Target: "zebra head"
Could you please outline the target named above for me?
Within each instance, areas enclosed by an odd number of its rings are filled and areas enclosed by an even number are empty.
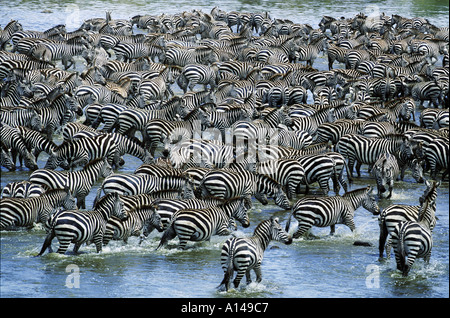
[[[251,199],[249,196],[245,196],[239,199],[240,203],[237,208],[233,210],[232,214],[232,218],[233,218],[240,222],[243,227],[246,228],[250,226],[250,223],[248,215],[247,210],[251,208],[252,204]]]
[[[5,149],[2,147],[1,151],[0,162],[1,166],[5,167],[6,168],[10,171],[14,171],[16,168],[15,164],[13,163],[11,154],[10,149]]]
[[[116,192],[115,191],[112,195],[114,200],[113,208],[111,214],[111,215],[115,216],[121,220],[125,220],[128,218],[128,214],[125,208],[124,209],[124,205],[120,198],[120,195]]]
[[[267,205],[268,204],[268,200],[266,195],[264,193],[256,192],[254,195],[257,200],[263,205]]]
[[[374,165],[370,172],[374,177],[376,181],[378,192],[378,196],[381,198],[390,198],[392,194],[392,190],[395,177],[394,165],[390,164],[389,159],[391,155],[388,153],[384,153],[377,161]]]
[[[424,183],[423,166],[423,160],[415,159],[414,158],[410,165],[412,171],[412,175],[416,182],[420,183]]]
[[[180,192],[180,197],[183,199],[188,199],[195,198],[195,193],[196,189],[195,184],[195,180],[189,175],[186,176],[186,181],[183,186]]]
[[[73,210],[78,209],[76,202],[76,200],[72,193],[68,187],[67,187],[63,190],[65,190],[66,194],[64,198],[63,197],[62,205],[64,209],[69,210]]]
[[[379,215],[381,211],[373,194],[373,187],[369,186],[363,197],[362,202],[362,206],[368,211],[373,213],[373,215]]]
[[[279,219],[277,218],[271,217],[270,220],[270,236],[271,240],[275,240],[283,243],[287,245],[292,243],[292,236],[287,233],[282,227],[279,223]]]
[[[106,157],[103,160],[103,164],[100,170],[100,171],[99,175],[104,178],[105,178],[113,174],[114,173],[112,167],[108,162],[108,161]]]
[[[283,190],[281,185],[280,185],[274,195],[275,204],[282,208],[287,210],[291,208],[291,206],[288,198],[286,194]]]
[[[152,212],[149,218],[144,221],[143,231],[143,235],[146,237],[156,228],[158,232],[162,232],[164,230],[164,226],[160,215],[157,211],[159,206],[155,205],[150,205],[152,206],[145,206],[140,209],[150,209]]]

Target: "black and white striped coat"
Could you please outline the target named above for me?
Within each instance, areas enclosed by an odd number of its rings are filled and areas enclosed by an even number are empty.
[[[39,169],[33,172],[29,177],[29,181],[46,189],[55,189],[68,187],[69,189],[77,200],[77,208],[86,209],[85,201],[86,197],[90,192],[93,185],[98,179],[107,177],[113,173],[112,169],[106,159],[102,158],[98,158],[91,161],[79,171],[58,171],[47,169]]]
[[[386,243],[389,235],[393,232],[396,225],[402,222],[415,221],[418,219],[420,208],[426,198],[429,198],[430,202],[434,202],[437,197],[437,188],[441,184],[438,182],[425,180],[426,188],[423,195],[419,199],[419,205],[392,204],[384,208],[380,214],[378,220],[380,228],[379,245],[379,258],[382,259],[384,254],[384,250],[386,250],[386,255],[389,259],[390,256],[391,242]],[[435,221],[431,223],[430,230],[433,231]],[[428,208],[436,208],[435,204],[432,203]]]
[[[256,199],[263,203],[266,203],[264,196],[273,197],[277,205],[284,209],[290,208],[290,204],[288,199],[280,184],[273,179],[265,175],[244,170],[235,171],[229,170],[221,169],[207,172],[200,183],[199,188],[201,191],[203,197],[213,196],[224,199],[239,196],[250,196],[254,195]]]
[[[371,193],[373,189],[369,186],[367,187],[354,190],[346,193],[342,196],[328,197],[308,197],[300,199],[293,205],[291,214],[286,225],[286,231],[290,230],[289,229],[292,216],[298,221],[298,228],[293,235],[294,238],[298,238],[303,235],[307,234],[310,229],[314,226],[321,227],[331,227],[331,234],[335,233],[335,224],[345,224],[353,231],[355,230],[354,217],[354,213],[357,208],[362,206],[375,215],[381,213],[374,196]]]
[[[164,233],[158,248],[163,247],[170,240],[178,236],[179,240],[179,247],[185,250],[188,241],[200,241],[209,240],[214,235],[228,235],[231,233],[229,229],[230,219],[233,218],[241,223],[243,227],[248,227],[250,223],[248,216],[247,211],[251,206],[251,199],[247,197],[230,198],[224,203],[215,207],[204,209],[192,209],[180,210],[174,213],[172,217],[171,223]]]
[[[240,282],[245,274],[248,285],[251,281],[250,273],[253,269],[256,274],[256,280],[258,283],[262,281],[261,266],[265,249],[268,247],[269,243],[273,240],[281,242],[287,245],[292,243],[292,237],[280,226],[278,218],[272,217],[270,219],[262,221],[254,230],[253,236],[240,238],[234,237],[227,240],[223,245],[221,251],[221,263],[224,273],[224,278],[218,288],[220,290],[228,290],[230,281],[233,277],[235,270],[237,273],[233,283],[235,288],[238,288]]]
[[[125,219],[127,215],[119,196],[116,192],[103,197],[95,206],[93,210],[81,211],[75,210],[61,211],[54,214],[47,220],[46,227],[49,229],[40,252],[38,256],[42,255],[47,248],[51,247],[52,241],[56,236],[59,242],[59,247],[56,253],[64,254],[71,243],[75,243],[74,250],[76,254],[83,243],[89,244],[93,242],[95,244],[97,253],[102,250],[103,236],[105,232],[107,222],[113,215],[121,219]]]
[[[13,197],[20,198],[37,197],[43,194],[45,191],[40,185],[34,184],[28,181],[24,180],[19,182],[11,182],[5,185],[6,186],[2,189],[1,196],[4,197]]]
[[[34,223],[45,223],[52,213],[53,212],[60,207],[67,209],[72,209],[76,208],[75,200],[74,198],[68,189],[63,190],[59,189],[46,191],[43,195],[26,198],[4,198],[0,199],[0,230],[8,229],[10,226],[17,227],[32,227]]]
[[[397,265],[397,269],[401,271],[403,276],[406,277],[415,261],[419,257],[424,258],[425,262],[429,262],[433,245],[432,230],[436,222],[435,211],[435,199],[427,195],[420,207],[417,221],[408,221],[398,223],[391,234],[391,242],[395,252],[395,256]]]
[[[117,217],[113,216],[108,220],[103,238],[103,244],[106,245],[112,240],[122,240],[126,243],[128,243],[128,239],[132,236],[140,236],[141,240],[149,234],[149,228],[153,229],[156,228],[159,232],[163,232],[163,226],[160,214],[159,215],[156,211],[157,206],[153,205],[146,205],[127,211],[127,217],[124,221]]]

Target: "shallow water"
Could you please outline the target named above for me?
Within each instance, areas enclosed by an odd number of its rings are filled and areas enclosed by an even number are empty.
[[[189,243],[186,251],[176,250],[177,240],[171,241],[167,248],[155,251],[161,235],[155,232],[139,246],[137,238],[131,238],[127,246],[114,240],[98,255],[93,245],[81,247],[79,256],[69,252],[65,255],[46,254],[38,258],[33,257],[40,251],[46,232],[39,226],[31,230],[1,231],[0,297],[68,298],[73,297],[229,298],[265,297],[276,298],[449,298],[449,182],[443,182],[439,189],[436,215],[438,220],[434,233],[434,245],[430,265],[418,260],[406,279],[395,270],[394,257],[382,263],[378,262],[378,239],[379,231],[377,217],[360,207],[355,213],[356,232],[352,233],[346,226],[338,225],[334,236],[328,236],[329,228],[313,228],[312,232],[321,238],[317,240],[298,239],[288,246],[273,242],[266,251],[262,267],[263,279],[260,284],[253,283],[227,292],[218,292],[215,288],[223,278],[220,262],[220,249],[227,237],[213,237],[210,242]],[[208,12],[217,4],[213,1],[203,1],[193,7],[189,1],[168,1],[118,0],[90,2],[85,0],[75,1],[39,1],[14,0],[0,3],[0,25],[4,26],[10,19],[18,19],[26,29],[44,30],[56,24],[65,23],[69,32],[78,27],[84,19],[104,16],[106,10],[112,11],[112,18],[129,18],[137,14],[172,14],[196,8]],[[397,13],[407,17],[422,16],[439,26],[448,25],[448,1],[356,1],[243,1],[229,0],[220,2],[220,8],[227,11],[268,11],[273,18],[287,18],[300,23],[309,23],[315,28],[323,15],[350,17],[359,12],[369,14],[374,12]],[[416,204],[425,187],[423,184],[416,184],[408,172],[404,182],[397,182],[391,199],[378,202],[381,208],[393,203]],[[284,225],[291,212],[282,210],[273,204],[263,206],[256,201],[250,214],[251,226],[247,229],[239,228],[238,235],[250,235],[257,223],[275,214]],[[26,169],[9,173],[2,168],[1,188],[11,181],[27,180],[30,172]],[[126,164],[119,172],[133,172],[141,163],[138,159],[125,155]],[[363,167],[363,176],[354,182],[352,189],[375,184]],[[87,199],[87,207],[91,206],[100,182],[97,182]],[[325,59],[319,58],[314,67],[326,69]],[[370,242],[372,246],[353,246],[355,240]],[[39,159],[39,168],[44,166],[48,156],[42,154]],[[292,233],[297,222],[293,222],[290,227]],[[312,193],[319,193],[316,186]],[[54,239],[53,248],[58,245]],[[44,14],[44,9],[52,11]]]

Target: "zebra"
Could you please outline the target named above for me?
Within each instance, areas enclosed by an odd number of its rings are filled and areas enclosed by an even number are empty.
[[[11,20],[4,28],[3,30],[0,30],[0,49],[5,49],[6,44],[10,41],[14,33],[19,32],[23,30],[22,25],[16,20]]]
[[[265,202],[265,196],[273,197],[275,201],[275,204],[284,209],[290,209],[290,203],[280,184],[268,176],[261,174],[243,170],[235,171],[220,169],[222,170],[213,170],[206,173],[200,183],[198,187],[202,194],[202,197],[206,197],[213,196],[224,199],[242,195],[254,195],[261,203]]]
[[[142,193],[152,193],[156,191],[172,189],[182,189],[190,184],[184,176],[176,176],[172,175],[163,177],[156,177],[151,175],[143,174],[138,175],[132,174],[112,174],[104,179],[101,186],[98,188],[94,203],[94,204],[101,199],[101,195],[102,189],[105,194],[115,192],[124,195],[132,195]]]
[[[328,197],[306,197],[299,200],[293,205],[291,214],[286,225],[286,230],[288,233],[292,216],[297,219],[299,223],[298,228],[293,235],[293,238],[297,238],[308,233],[312,226],[325,227],[330,226],[331,230],[330,235],[335,234],[335,224],[344,224],[350,228],[352,232],[355,230],[354,217],[355,210],[361,206],[375,215],[380,214],[380,209],[372,193],[373,187],[369,186],[364,188],[360,188],[346,193],[342,196]]]
[[[16,167],[14,163],[12,158],[11,151],[4,146],[3,141],[1,144],[0,162],[0,166],[3,167],[4,167],[10,171],[15,171]]]
[[[215,140],[197,139],[190,139],[186,140],[182,140],[174,144],[169,145],[166,139],[165,151],[162,154],[166,153],[166,150],[170,151],[169,159],[176,170],[184,165],[188,165],[192,164],[195,166],[202,164],[213,165],[219,168],[228,166],[233,159],[233,146]]]
[[[178,120],[174,121],[156,118],[147,122],[143,131],[143,138],[144,142],[149,148],[150,154],[154,156],[158,143],[163,141],[173,132],[182,130],[194,133],[202,130],[201,127],[210,127],[210,122],[209,115],[203,109],[199,108],[189,113],[182,121]],[[193,138],[195,136],[189,136]]]
[[[394,135],[389,138],[369,138],[358,135],[344,135],[336,145],[337,152],[341,153],[344,157],[348,159],[348,164],[350,175],[352,178],[355,161],[357,162],[356,169],[358,176],[360,176],[360,168],[362,164],[367,164],[371,166],[375,163],[382,153],[386,152],[395,153],[399,152],[406,155],[410,159],[413,155],[413,151],[411,141],[403,135]]]
[[[293,118],[292,120],[292,124],[291,128],[294,130],[302,130],[306,132],[311,136],[315,134],[317,130],[320,125],[326,122],[334,122],[336,118],[335,117],[334,112],[335,112],[334,108],[323,108],[315,113],[311,116],[307,117]]]
[[[72,141],[63,142],[56,150],[51,153],[44,168],[49,169],[55,169],[59,164],[68,163],[72,168],[85,165],[90,160],[106,157],[109,164],[114,167],[120,167],[120,155],[117,149],[117,145],[115,141],[111,136],[105,134],[102,134],[87,138],[78,138]]]
[[[427,108],[423,110],[422,111],[419,118],[420,126],[421,127],[425,128],[434,129],[436,124],[438,128],[444,127],[448,127],[448,121],[449,111],[447,110],[432,108]]]
[[[201,64],[189,64],[183,67],[183,69],[180,75],[177,80],[177,83],[182,90],[186,93],[188,89],[192,92],[196,84],[203,84],[205,90],[207,89],[207,85],[209,85],[211,91],[216,88],[220,77],[219,71],[219,67],[217,63],[213,63],[213,64],[209,66]]]
[[[93,210],[82,211],[74,210],[61,211],[52,215],[46,223],[46,227],[49,229],[40,252],[37,256],[41,256],[47,248],[51,247],[51,242],[56,236],[59,242],[59,247],[56,253],[64,254],[71,243],[75,243],[74,250],[76,254],[83,243],[88,244],[92,242],[95,244],[97,253],[101,252],[104,233],[108,221],[113,215],[122,220],[126,219],[127,215],[119,196],[116,192],[103,197],[96,204]]]
[[[144,109],[128,108],[119,113],[117,119],[117,123],[119,127],[115,132],[132,137],[137,130],[142,132],[145,128],[146,124],[152,119],[158,118],[168,120],[174,120],[179,110],[179,98],[173,98],[164,108],[160,109]]]
[[[375,179],[377,184],[378,194],[379,198],[390,198],[392,195],[392,191],[394,186],[394,182],[400,174],[400,170],[398,162],[395,156],[387,152],[381,155],[374,164],[370,172]]]
[[[360,127],[365,123],[362,121],[358,121],[346,119],[339,119],[332,123],[326,122],[319,125],[317,129],[313,139],[314,143],[330,142],[334,145],[337,144],[341,137],[347,134],[356,134],[360,132]]]
[[[435,214],[435,202],[431,201],[430,197],[427,197],[420,207],[417,221],[413,221],[399,222],[395,227],[391,235],[391,244],[394,249],[397,266],[397,269],[402,272],[402,276],[406,277],[408,274],[417,257],[422,257],[428,263],[430,259],[433,244],[432,233],[432,229],[436,221]]]
[[[251,283],[250,271],[254,269],[257,283],[261,282],[262,278],[261,271],[261,264],[263,259],[264,251],[272,240],[278,241],[288,245],[292,243],[292,238],[282,227],[279,223],[279,219],[273,216],[268,219],[264,220],[258,224],[253,233],[253,236],[240,238],[234,237],[230,238],[222,245],[221,254],[221,262],[222,268],[225,274],[223,280],[217,288],[220,290],[224,290],[228,291],[230,281],[233,277],[234,271],[238,272],[233,282],[235,288],[237,289],[245,273],[247,284]]]
[[[164,229],[166,229],[170,223],[170,221],[172,218],[173,214],[179,210],[186,209],[201,209],[213,207],[225,203],[226,199],[221,199],[213,197],[207,197],[209,198],[197,199],[199,198],[167,199],[156,199],[155,203],[157,207],[156,211],[161,217]]]
[[[43,128],[42,131],[47,133],[47,138],[51,140],[53,139],[53,133],[65,125],[69,121],[67,115],[74,111],[77,115],[82,115],[82,110],[78,106],[77,102],[74,97],[67,95],[69,94],[62,93],[53,100],[51,104],[47,107],[42,108],[37,111],[40,115]]]
[[[46,62],[50,62],[56,60],[61,60],[65,70],[66,70],[73,66],[75,67],[75,61],[73,57],[76,56],[81,55],[83,51],[87,50],[88,46],[85,44],[70,44],[65,42],[55,43],[48,43],[42,42],[34,45],[31,49],[31,55],[37,59],[42,60]]]
[[[295,160],[303,167],[304,175],[303,182],[300,183],[297,188],[297,192],[300,193],[300,184],[306,184],[306,193],[310,192],[309,191],[310,185],[317,181],[321,189],[326,196],[329,191],[329,180],[331,179],[336,182],[341,172],[338,173],[335,160],[326,153],[322,154],[315,154],[311,155],[295,156],[287,157]],[[334,190],[337,191],[337,185],[335,184]]]
[[[40,153],[43,151],[49,154],[57,148],[57,145],[51,140],[47,138],[39,132],[36,131],[27,127],[19,126],[17,129],[24,142],[27,147],[28,151],[33,150],[33,154],[37,160]]]
[[[294,159],[276,159],[274,160],[260,162],[256,163],[255,172],[261,174],[267,175],[276,181],[286,189],[285,192],[287,195],[288,199],[292,199],[296,192],[296,190],[300,183],[306,183],[306,173],[303,165]]]
[[[215,111],[207,112],[209,116],[209,122],[208,120],[209,127],[207,128],[212,128],[220,130],[222,141],[226,142],[225,141],[226,135],[226,129],[229,129],[235,122],[243,120],[244,121],[250,120],[251,118],[248,113],[244,108],[238,107],[239,108],[234,108],[226,111],[226,112],[219,111]]]
[[[179,248],[185,250],[188,241],[201,241],[210,240],[212,235],[228,235],[231,233],[228,227],[231,218],[237,219],[245,229],[249,227],[250,223],[247,212],[251,207],[251,199],[247,196],[242,197],[230,198],[224,203],[215,207],[204,209],[186,209],[175,212],[168,227],[165,231],[157,248],[158,249],[166,245],[168,241],[178,236],[179,240]]]
[[[313,65],[315,60],[318,56],[321,51],[326,52],[328,48],[328,44],[327,39],[326,37],[319,37],[318,39],[311,43],[305,46],[300,45],[299,47],[298,45],[296,52],[299,56],[296,56],[296,62],[301,61],[306,61],[307,65],[311,66]]]
[[[190,64],[202,64],[206,65],[211,64],[218,61],[217,56],[212,48],[204,46],[198,46],[200,47],[190,48],[172,47],[166,50],[166,57],[164,61],[165,64],[173,65],[177,65],[183,67]]]
[[[0,133],[2,145],[2,149],[9,149],[12,157],[12,162],[15,170],[16,158],[18,153],[22,158],[26,167],[31,170],[35,170],[38,169],[36,158],[33,154],[29,152],[26,145],[17,128],[12,127],[0,121]]]
[[[142,80],[139,84],[137,88],[138,94],[142,94],[146,100],[163,100],[169,98],[170,95],[174,95],[171,88],[171,84],[175,83],[176,78],[175,74],[179,73],[179,69],[175,66],[168,66],[163,70],[161,71],[159,76],[154,78],[146,79]]]
[[[12,127],[24,126],[33,129],[37,131],[42,131],[42,121],[41,117],[36,110],[32,109],[13,108],[12,110],[2,110],[0,113],[0,121],[4,124],[8,125]]]
[[[438,172],[443,169],[444,169],[441,179],[444,180],[445,177],[448,176],[449,170],[448,162],[449,154],[449,145],[448,138],[437,138],[429,143],[425,148],[425,153],[427,164],[430,170],[430,174],[431,178],[436,180]]]
[[[0,230],[4,230],[13,227],[32,227],[34,223],[41,223],[45,224],[52,212],[61,207],[68,209],[75,209],[76,207],[75,200],[68,188],[64,189],[57,189],[49,190],[39,196],[24,198],[8,198],[8,197],[0,199]]]
[[[37,197],[42,195],[46,191],[40,185],[31,183],[31,182],[25,180],[18,182],[11,182],[6,185],[2,190],[1,195],[3,197],[9,197],[22,198]]]
[[[433,104],[437,108],[440,104],[440,100],[442,93],[442,89],[436,81],[428,81],[420,82],[414,83],[416,82],[409,83],[402,81],[403,92],[405,96],[411,96],[415,101],[419,101],[419,107],[423,107],[424,101],[429,101],[429,105]]]
[[[113,173],[112,168],[107,161],[106,158],[98,158],[89,162],[82,170],[69,172],[67,171],[58,171],[46,169],[39,169],[33,172],[29,177],[29,181],[46,189],[53,189],[67,187],[69,188],[73,195],[77,200],[77,208],[86,209],[85,199],[90,192],[93,185],[100,177],[107,177]]]
[[[284,147],[288,147],[296,149],[303,149],[308,146],[312,144],[313,140],[312,136],[307,132],[302,130],[296,130],[292,131],[284,128],[283,126],[279,125],[279,127],[272,136],[270,136],[271,143],[274,143]]]
[[[110,240],[123,240],[127,245],[128,241],[128,238],[132,236],[140,236],[140,242],[142,242],[145,232],[148,236],[148,227],[156,228],[159,232],[163,232],[163,225],[160,214],[156,212],[157,205],[145,205],[126,212],[128,217],[125,220],[121,220],[114,216],[110,217],[106,225],[106,228],[103,237],[103,245],[106,246]]]
[[[93,137],[99,135],[105,134],[109,136],[113,139],[117,146],[116,150],[117,154],[120,158],[120,165],[124,165],[124,161],[122,158],[123,155],[128,154],[133,156],[139,159],[144,163],[148,164],[153,162],[153,157],[147,149],[143,146],[141,141],[133,136],[133,138],[127,137],[118,133],[97,133],[84,131],[80,131],[73,135],[74,140],[85,137]]]
[[[142,43],[127,43],[123,41],[120,41],[112,48],[116,55],[117,60],[121,61],[130,62],[133,60],[143,57],[151,57],[154,62],[154,57],[158,57],[159,62],[160,61],[164,60],[164,51],[163,47],[155,43],[150,43],[146,42]]]
[[[435,204],[433,204],[436,200],[437,196],[437,189],[440,185],[440,182],[425,180],[426,188],[423,195],[419,199],[419,205],[392,204],[384,208],[378,217],[378,221],[380,229],[379,242],[379,259],[383,260],[384,250],[386,250],[386,257],[389,258],[390,256],[391,242],[386,240],[398,223],[410,221],[417,221],[420,208],[427,198],[432,202],[432,203],[428,208],[435,208]],[[434,224],[432,222],[430,228],[431,232],[434,228],[435,221]]]

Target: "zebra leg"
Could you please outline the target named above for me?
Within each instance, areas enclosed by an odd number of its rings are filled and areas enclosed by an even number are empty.
[[[380,260],[383,259],[383,254],[386,242],[387,236],[388,236],[387,229],[385,225],[380,225],[379,245],[379,258]]]
[[[256,276],[256,282],[259,283],[262,281],[262,274],[261,267],[262,266],[258,265],[254,267],[254,269]]]
[[[239,285],[241,280],[242,280],[243,276],[247,274],[245,273],[248,272],[244,269],[243,271],[242,269],[238,271],[236,276],[233,282],[235,288],[238,288]]]
[[[71,242],[71,238],[65,239],[63,240],[58,238],[59,242],[59,246],[57,252],[57,253],[61,254],[65,254]]]
[[[362,176],[361,175],[361,170],[360,172],[362,164],[361,162],[356,162],[356,167],[355,167],[358,177]]]

